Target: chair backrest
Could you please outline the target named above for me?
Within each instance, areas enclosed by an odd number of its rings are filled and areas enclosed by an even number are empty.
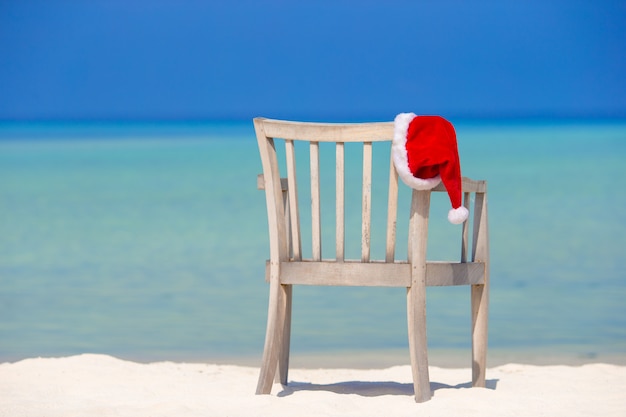
[[[259,179],[259,188],[266,188],[266,199],[269,224],[270,246],[270,262],[300,261],[305,259],[302,250],[303,223],[300,218],[300,201],[296,163],[296,142],[308,149],[310,186],[311,218],[311,261],[322,261],[322,239],[320,161],[320,144],[328,143],[334,146],[335,162],[335,261],[345,261],[346,214],[345,209],[345,152],[346,144],[355,143],[362,147],[361,224],[361,249],[360,262],[367,263],[371,262],[372,234],[372,149],[375,142],[391,143],[394,128],[392,122],[357,123],[349,124],[293,122],[260,118],[255,118],[254,122],[264,173]],[[398,205],[398,175],[390,157],[388,161],[388,181],[385,259],[375,259],[376,262],[392,263],[398,260],[396,254],[396,232]],[[463,178],[464,203],[469,209],[469,192],[485,192],[485,182]],[[418,192],[413,192],[410,219],[414,218],[417,211],[422,210],[421,216],[428,218],[428,201],[422,209],[418,203]],[[462,262],[467,261],[469,221],[463,225],[463,237],[461,246]],[[446,191],[441,184],[431,191]],[[279,138],[284,144],[284,150],[279,148]],[[351,263],[359,259],[350,259]],[[414,236],[408,239],[414,241]]]
[[[333,143],[335,151],[335,259],[342,262],[345,257],[345,146],[346,142],[359,143],[362,148],[363,160],[362,165],[361,262],[370,262],[371,240],[372,167],[372,150],[373,142],[390,141],[393,134],[393,123],[332,124],[289,122],[258,118],[254,120],[263,167],[263,185],[273,191],[267,193],[267,205],[270,224],[270,257],[274,260],[302,260],[302,223],[300,219],[300,210],[296,169],[296,149],[295,142],[302,141],[307,142],[310,162],[311,222],[311,260],[319,262],[322,258],[322,239],[320,161],[320,143]],[[395,233],[398,181],[398,176],[390,163],[389,182],[386,261],[393,261],[395,250]],[[284,151],[285,163],[281,164],[278,159],[281,152],[277,152],[277,144],[274,139],[284,139]],[[287,172],[281,176],[279,165]],[[287,224],[283,221],[286,217],[291,221]],[[287,199],[282,198],[285,190]],[[287,246],[291,241],[291,249]]]

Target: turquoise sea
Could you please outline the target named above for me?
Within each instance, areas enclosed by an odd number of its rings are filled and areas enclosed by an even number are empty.
[[[268,255],[267,229],[264,194],[256,189],[256,177],[261,169],[252,121],[191,123],[0,123],[0,362],[40,356],[63,356],[88,352],[139,360],[191,360],[257,363],[262,353],[267,303],[264,262]],[[488,180],[492,263],[491,267],[490,356],[496,361],[568,363],[590,361],[626,362],[626,120],[452,120],[456,127],[463,175]],[[404,289],[302,288],[295,289],[292,350],[294,359],[310,357],[362,357],[372,366],[391,356],[408,364]],[[428,295],[428,336],[431,350],[445,365],[447,354],[459,352],[469,367],[469,297],[467,288],[430,288]],[[459,227],[446,224],[447,201],[436,201],[431,216],[431,240],[436,251]],[[358,162],[360,153],[345,156]]]

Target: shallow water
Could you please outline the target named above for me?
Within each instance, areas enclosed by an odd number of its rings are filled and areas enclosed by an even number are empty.
[[[268,294],[263,277],[268,250],[264,195],[256,189],[256,176],[261,170],[252,124],[247,122],[210,124],[0,125],[0,360],[94,352],[138,359],[242,359],[261,356]],[[626,201],[622,185],[626,179],[626,121],[557,121],[527,122],[460,121],[456,124],[463,175],[488,180],[492,264],[491,275],[490,345],[497,354],[548,357],[610,358],[626,356],[626,272],[622,264],[626,250],[626,216],[620,215]],[[295,355],[311,356],[357,350],[367,355],[407,349],[404,289],[296,288],[292,348]],[[469,296],[466,288],[428,289],[429,343],[434,351],[455,351],[469,347]],[[458,248],[446,242],[460,231],[445,220],[448,203],[443,195],[436,198],[431,213],[431,256],[457,257]],[[374,202],[374,225],[384,219]],[[347,164],[360,160],[357,152],[347,154]]]

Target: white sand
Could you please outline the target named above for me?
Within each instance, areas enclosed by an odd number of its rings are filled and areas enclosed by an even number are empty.
[[[470,369],[455,369],[431,368],[431,378],[434,396],[430,402],[414,404],[409,365],[377,370],[324,369],[291,369],[289,388],[275,383],[271,396],[254,396],[258,368],[223,365],[170,363],[166,362],[143,364],[120,360],[109,356],[88,354],[64,358],[29,359],[14,363],[0,364],[0,417],[47,416],[166,416],[170,417],[203,416],[418,416],[588,416],[626,416],[626,366],[596,364],[577,366],[537,366],[510,364],[489,369],[487,374],[488,388],[469,388]]]

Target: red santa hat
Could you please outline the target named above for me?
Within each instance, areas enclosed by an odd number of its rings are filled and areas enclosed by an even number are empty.
[[[448,193],[452,207],[448,214],[449,221],[454,224],[464,223],[468,216],[468,211],[462,204],[462,182],[455,130],[450,122],[439,116],[417,116],[413,113],[401,113],[394,119],[394,135],[392,149],[394,165],[400,177],[409,187],[419,190],[426,190],[434,188],[442,181]]]

